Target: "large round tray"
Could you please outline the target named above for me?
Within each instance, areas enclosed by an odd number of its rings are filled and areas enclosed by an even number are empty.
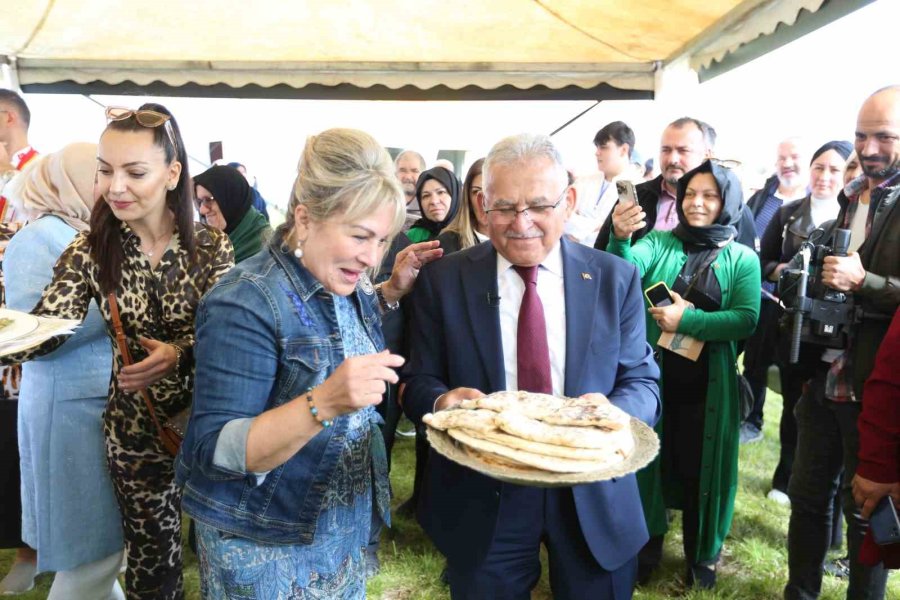
[[[541,487],[563,487],[606,480],[626,475],[637,471],[649,464],[657,455],[659,448],[659,440],[654,430],[643,422],[633,417],[631,421],[631,429],[635,445],[633,452],[623,461],[606,469],[583,473],[554,473],[526,466],[518,467],[487,463],[471,452],[462,444],[443,431],[427,426],[427,437],[433,449],[448,459],[493,478],[509,483]]]

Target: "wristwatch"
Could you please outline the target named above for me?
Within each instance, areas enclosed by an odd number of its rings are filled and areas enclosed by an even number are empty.
[[[382,288],[384,284],[383,283],[375,285],[375,291],[382,313],[387,313],[399,309],[399,300],[392,303],[388,302],[384,297]]]

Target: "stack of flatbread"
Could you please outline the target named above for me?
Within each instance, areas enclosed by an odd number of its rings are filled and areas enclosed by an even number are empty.
[[[563,398],[526,392],[499,392],[478,399],[466,400],[456,407],[424,416],[423,421],[430,427],[444,431],[465,448],[466,452],[486,463],[500,466],[531,469],[553,473],[587,473],[604,470],[623,462],[635,450],[630,415],[603,399]]]

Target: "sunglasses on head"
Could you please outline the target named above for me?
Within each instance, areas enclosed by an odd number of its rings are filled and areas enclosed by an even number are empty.
[[[122,121],[133,117],[138,124],[147,128],[155,128],[163,125],[170,142],[177,153],[178,149],[171,123],[171,116],[157,111],[140,109],[141,110],[133,110],[121,107],[107,107],[105,113],[108,121]]]

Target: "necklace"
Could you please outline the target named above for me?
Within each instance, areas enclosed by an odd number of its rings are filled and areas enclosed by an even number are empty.
[[[162,243],[167,244],[169,239],[171,238],[171,234],[159,239],[150,246],[149,250],[146,250],[143,245],[139,245],[139,248],[142,254],[143,254],[149,258],[153,258],[153,257],[156,252],[156,248]]]

